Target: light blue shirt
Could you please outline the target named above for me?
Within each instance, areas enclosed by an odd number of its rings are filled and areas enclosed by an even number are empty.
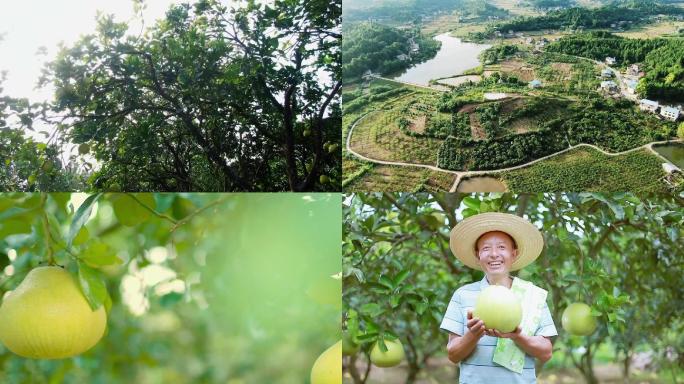
[[[479,339],[473,352],[467,358],[460,362],[460,370],[459,383],[464,384],[495,383],[536,383],[535,361],[533,357],[525,354],[525,362],[522,374],[511,371],[493,362],[493,357],[498,338],[485,335]],[[440,328],[463,337],[466,330],[467,312],[474,308],[478,294],[489,285],[485,276],[481,281],[465,285],[456,290],[448,306]],[[534,335],[550,337],[558,335],[548,307],[545,302],[540,323]]]

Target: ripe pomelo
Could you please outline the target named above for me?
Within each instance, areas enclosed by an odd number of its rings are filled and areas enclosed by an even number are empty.
[[[592,334],[595,330],[597,326],[596,319],[591,314],[591,309],[587,304],[581,303],[572,303],[563,311],[562,318],[562,327],[571,334],[581,336],[586,336]]]
[[[342,384],[342,341],[339,341],[322,353],[314,363],[311,373],[311,384]]]
[[[93,311],[72,276],[63,268],[55,266],[46,266],[32,269],[17,288],[6,296],[0,308],[0,341],[10,350],[16,354],[27,358],[50,359],[59,359],[78,355],[92,348],[103,336],[106,324],[106,314],[103,306]]]
[[[404,349],[402,343],[398,340],[393,341],[389,340],[384,340],[388,350],[384,352],[380,349],[380,345],[376,342],[371,350],[370,359],[373,364],[379,367],[392,367],[398,365],[405,357]]]
[[[520,302],[513,292],[509,289],[503,286],[491,285],[483,290],[477,298],[475,307],[473,311],[473,316],[482,320],[488,329],[495,329],[503,333],[513,332],[521,322],[522,318],[522,307]]]

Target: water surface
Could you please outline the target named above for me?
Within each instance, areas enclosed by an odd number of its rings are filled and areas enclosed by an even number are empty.
[[[464,71],[481,65],[477,56],[492,45],[479,44],[464,42],[459,38],[453,37],[446,33],[434,37],[443,44],[434,58],[410,68],[401,75],[394,78],[397,80],[422,85],[429,85],[429,80],[459,75]]]

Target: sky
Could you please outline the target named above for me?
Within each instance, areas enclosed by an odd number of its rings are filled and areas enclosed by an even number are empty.
[[[108,14],[114,14],[117,21],[132,21],[134,14],[132,0],[61,0],[57,1],[37,0],[5,0],[0,15],[0,33],[3,37],[0,41],[0,71],[7,71],[7,79],[3,84],[4,94],[8,96],[29,98],[32,103],[52,98],[52,89],[34,90],[44,63],[55,57],[60,42],[70,45],[82,35],[94,32],[96,24],[95,20],[98,10]],[[170,4],[182,2],[179,0],[149,0],[144,15],[146,25],[152,25],[153,21],[163,16]],[[47,55],[36,55],[40,47],[47,47]],[[140,22],[133,22],[130,31],[140,30]]]

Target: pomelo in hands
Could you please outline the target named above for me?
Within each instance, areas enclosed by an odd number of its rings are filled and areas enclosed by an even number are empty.
[[[0,340],[9,350],[22,357],[41,359],[59,359],[78,355],[92,348],[103,336],[106,324],[106,314],[103,306],[93,311],[72,276],[63,268],[55,266],[45,266],[31,270],[17,288],[6,296],[0,308]]]
[[[388,350],[385,352],[382,351],[378,342],[374,344],[370,355],[370,359],[373,364],[379,367],[392,367],[398,365],[404,359],[405,355],[404,349],[402,343],[398,340],[384,340],[385,344]]]
[[[507,333],[515,331],[522,319],[522,307],[520,302],[513,292],[509,289],[503,286],[491,285],[483,290],[477,298],[475,307],[473,311],[473,317],[476,317],[483,321],[486,328],[491,329],[495,329],[503,333]]]
[[[585,303],[571,303],[563,312],[562,317],[562,327],[571,334],[579,336],[586,336],[592,334],[595,330],[597,326],[596,319],[591,314],[591,308]]]
[[[311,373],[311,384],[342,384],[342,341],[339,341],[322,353],[314,363]]]

